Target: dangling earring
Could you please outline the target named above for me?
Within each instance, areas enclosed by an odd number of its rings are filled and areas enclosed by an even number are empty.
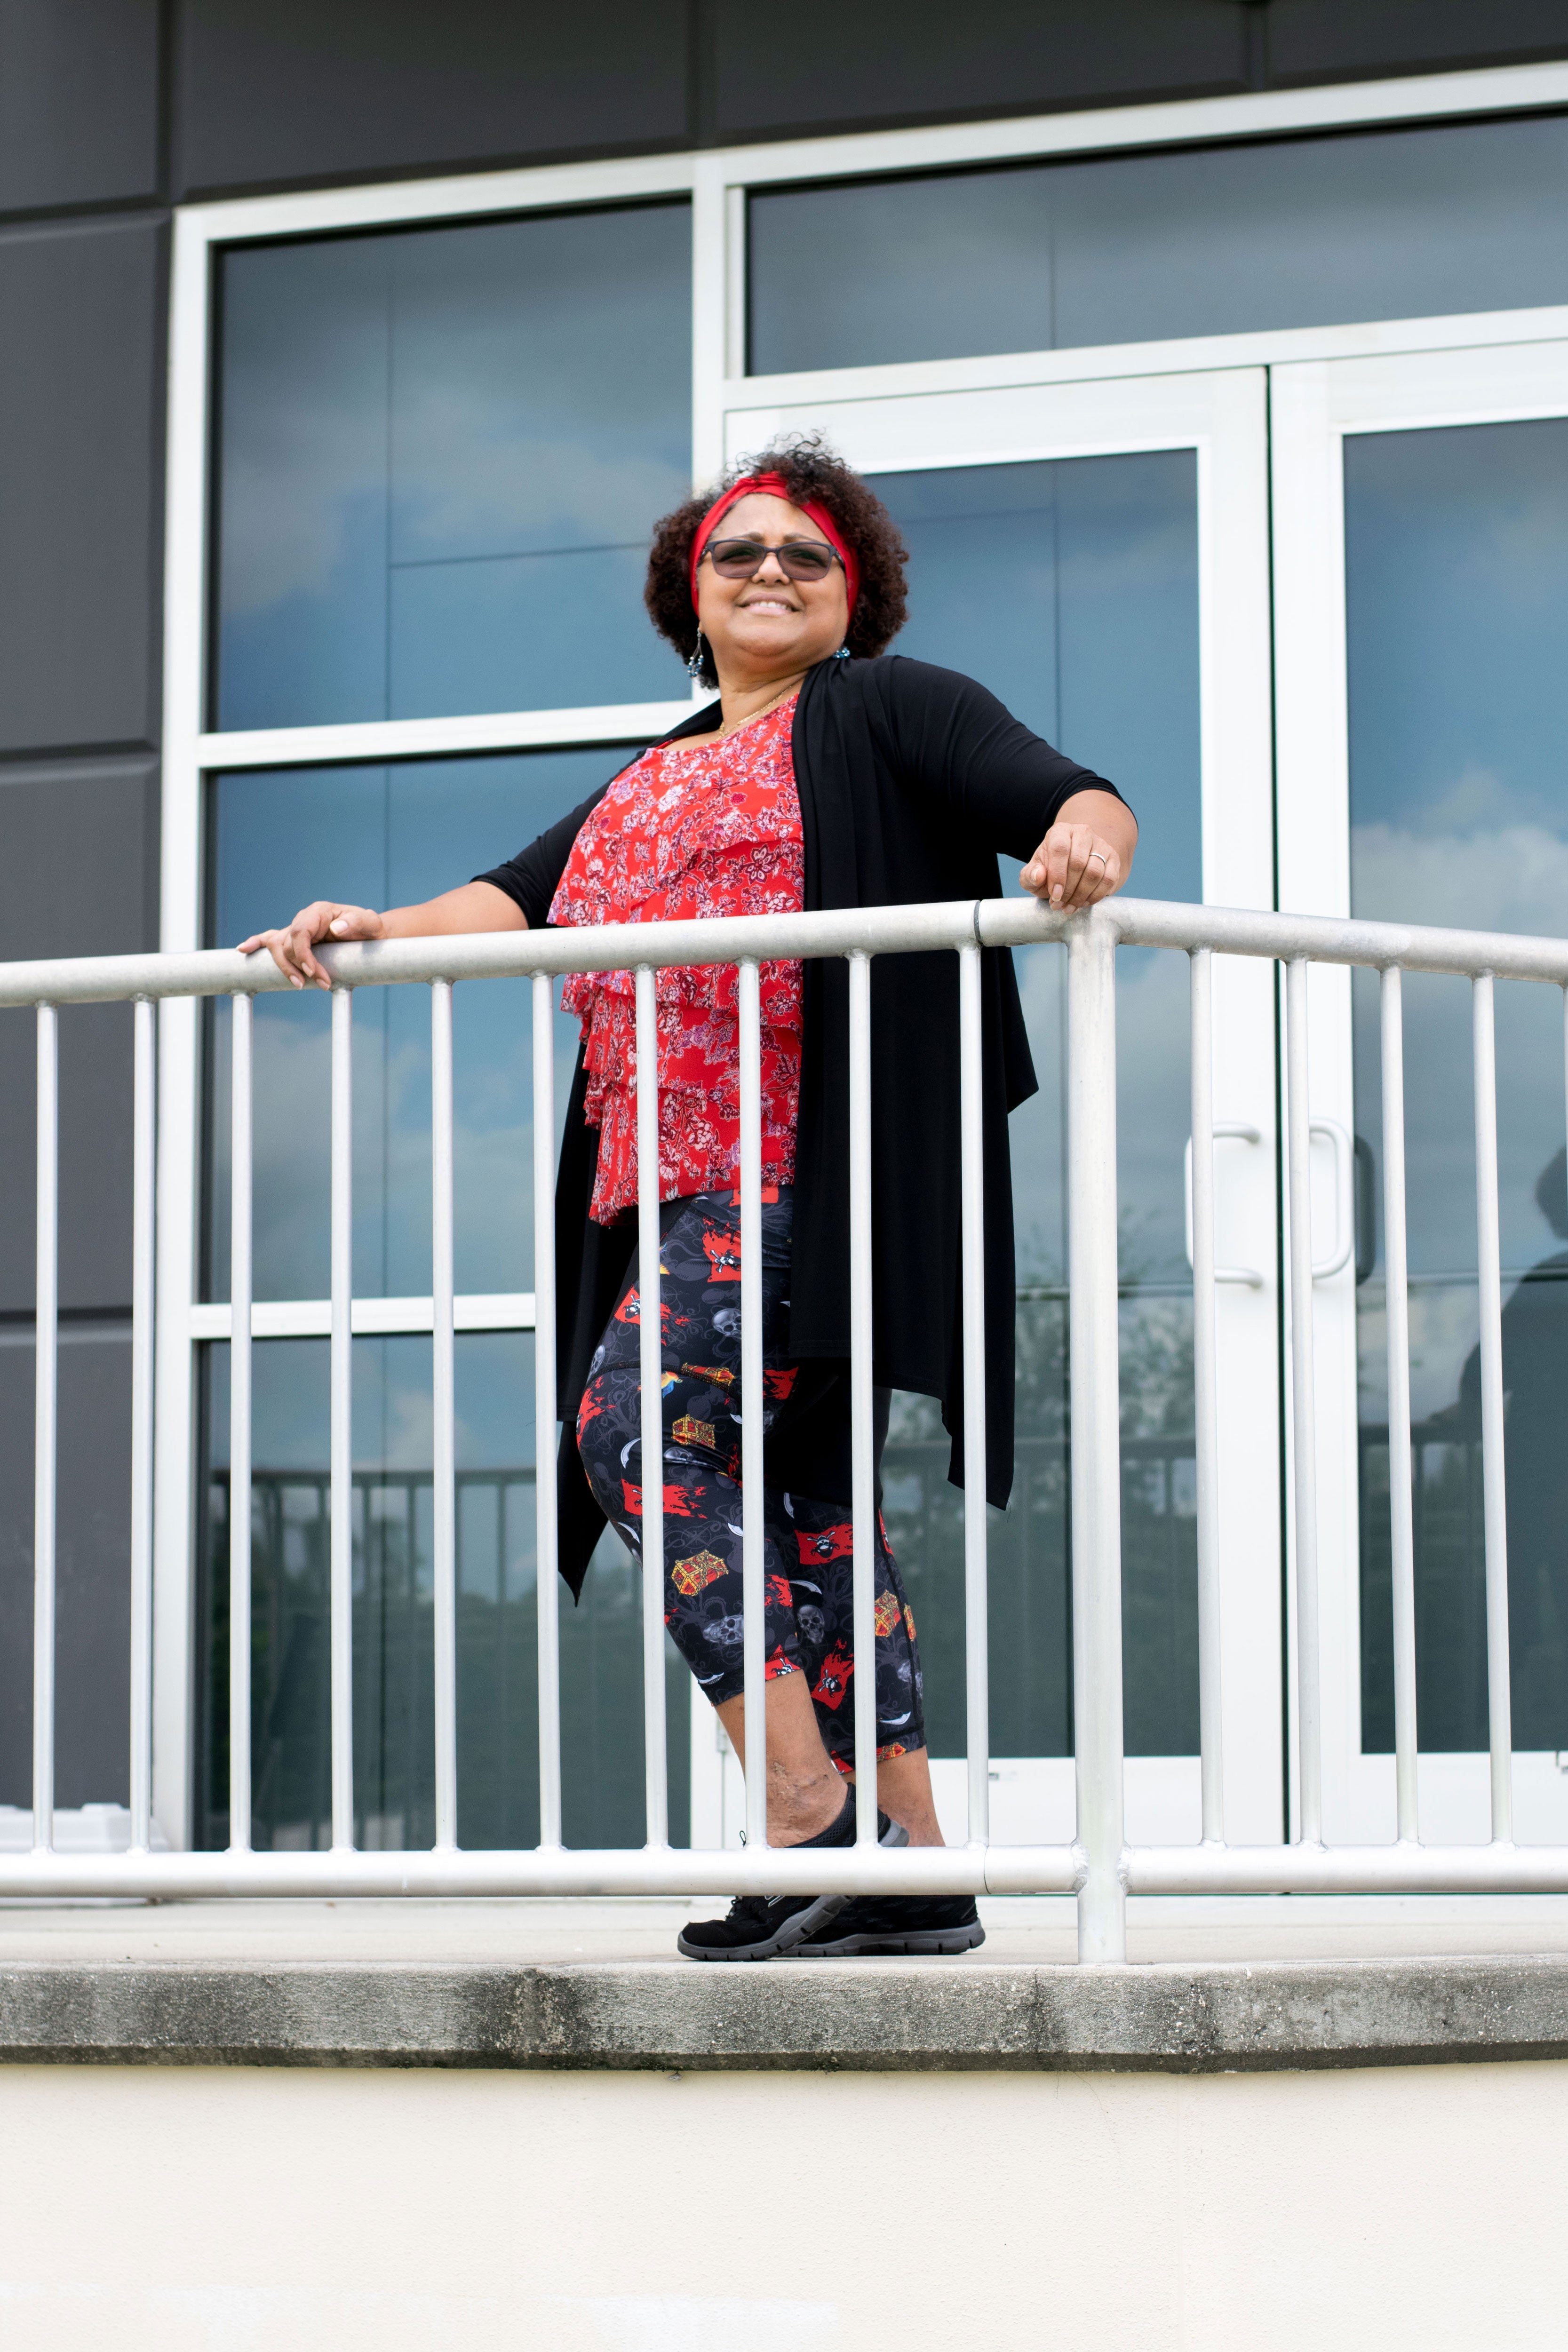
[[[851,656],[847,644],[840,646],[832,657],[837,661],[847,661]]]
[[[703,683],[701,675],[705,656],[705,649],[702,633],[699,627],[694,649],[686,665],[689,674],[695,685]]]

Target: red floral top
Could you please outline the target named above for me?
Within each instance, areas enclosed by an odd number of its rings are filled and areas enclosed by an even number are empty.
[[[683,919],[802,909],[805,849],[791,756],[793,698],[717,743],[656,745],[614,782],[577,835],[549,912],[556,926]],[[737,976],[733,966],[661,969],[657,975],[660,1199],[668,1200],[737,1183],[739,1139]],[[581,1017],[588,1082],[586,1117],[601,1132],[591,1217],[606,1224],[637,1202],[635,980],[631,972],[593,972],[568,979],[562,1003]],[[777,960],[760,965],[763,1181],[765,1185],[793,1182],[800,1066],[801,965]]]

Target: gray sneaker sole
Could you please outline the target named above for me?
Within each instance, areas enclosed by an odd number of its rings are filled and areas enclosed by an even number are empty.
[[[984,1926],[977,1921],[967,1927],[900,1935],[853,1935],[833,1941],[815,1937],[795,1947],[795,1958],[830,1958],[861,1956],[941,1955],[954,1956],[976,1948],[986,1939]]]
[[[684,1929],[678,1937],[678,1949],[683,1957],[704,1962],[763,1961],[794,1951],[804,1937],[816,1934],[838,1916],[851,1898],[847,1896],[823,1897],[786,1919],[773,1936],[753,1944],[726,1948],[713,1948],[689,1944]]]
[[[823,1896],[785,1919],[773,1936],[751,1945],[723,1948],[689,1945],[684,1929],[678,1937],[677,1949],[684,1957],[702,1962],[755,1962],[783,1956],[797,1957],[804,1939],[818,1936],[822,1928],[831,1924],[855,1897],[847,1895]],[[900,1848],[908,1843],[908,1831],[898,1822],[889,1822],[889,1832],[878,1841],[887,1851]]]

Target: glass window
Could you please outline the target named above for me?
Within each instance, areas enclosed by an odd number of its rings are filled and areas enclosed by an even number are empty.
[[[331,896],[378,908],[420,901],[503,862],[595,792],[635,753],[617,748],[397,763],[234,772],[215,780],[212,805],[212,941],[224,946],[281,921],[313,898]],[[531,1011],[526,981],[468,983],[454,991],[456,1276],[459,1293],[532,1288]],[[360,1297],[427,1295],[430,1280],[429,994],[421,988],[365,988],[354,996],[354,1292]],[[324,1297],[330,1290],[330,1000],[315,990],[258,997],[254,1013],[254,1296],[264,1300]],[[223,999],[211,1008],[206,1296],[228,1296],[228,1003]],[[556,1114],[562,1120],[575,1055],[576,1023],[557,1019]]]
[[[1201,898],[1196,480],[1194,453],[1186,450],[874,476],[910,547],[910,619],[893,649],[978,677],[1030,726],[1126,790],[1140,816],[1139,889],[1151,897]],[[1191,1280],[1180,1221],[1189,1108],[1187,979],[1183,959],[1129,949],[1119,957],[1119,1136],[1121,1230],[1125,1707],[1130,1754],[1189,1755],[1198,1748]],[[1017,1479],[1005,1517],[994,1518],[990,1555],[991,1747],[997,1757],[1058,1756],[1072,1752],[1068,1497],[1064,950],[1026,950],[1016,960],[1040,1089],[1010,1120],[1017,1246]],[[963,1496],[946,1484],[949,1444],[929,1399],[897,1397],[884,1461],[885,1513],[922,1637],[931,1753],[963,1755]],[[1016,867],[1003,872],[1004,888],[1017,893]]]
[[[468,1333],[456,1340],[458,1754],[458,1843],[472,1848],[531,1846],[539,1836],[532,1336],[526,1333]],[[433,1616],[431,1341],[411,1336],[354,1341],[353,1645],[355,1843],[369,1850],[428,1847],[434,1841]],[[331,1844],[329,1343],[300,1339],[263,1341],[254,1348],[252,1691],[253,1836],[258,1850],[321,1849]],[[605,1537],[578,1607],[560,1610],[563,1832],[568,1844],[611,1848],[640,1844],[644,1835],[640,1580],[618,1540]],[[196,1843],[210,1850],[228,1842],[228,1348],[204,1349],[203,1420],[206,1433],[198,1625],[203,1658]],[[682,1844],[689,1811],[689,1677],[672,1645],[667,1648],[671,1840]]]
[[[671,204],[237,249],[222,260],[219,352],[216,723],[226,730],[597,704],[682,694],[684,671],[647,623],[640,597],[651,523],[690,492],[689,207]]]
[[[1568,882],[1568,810],[1560,749],[1568,731],[1568,420],[1549,420],[1350,436],[1344,453],[1349,651],[1352,906],[1357,916],[1524,933],[1561,934]],[[1469,984],[1462,979],[1411,974],[1404,980],[1419,1738],[1426,1750],[1478,1750],[1488,1746]],[[1514,1746],[1526,1750],[1568,1748],[1568,1568],[1562,1430],[1568,1405],[1568,1192],[1564,1181],[1562,1002],[1556,990],[1500,982],[1496,990],[1507,1503]],[[1363,1232],[1360,1344],[1363,1748],[1393,1748],[1386,1380],[1381,1233]],[[1376,975],[1354,975],[1356,1127],[1369,1171],[1382,1180],[1381,1070]]]
[[[749,200],[749,368],[764,373],[1524,307],[1568,301],[1568,247],[1561,229],[1568,189],[1568,121],[1537,118],[1032,164],[951,175],[756,192]]]

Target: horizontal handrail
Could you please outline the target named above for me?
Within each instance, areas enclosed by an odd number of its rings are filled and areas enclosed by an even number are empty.
[[[319,959],[334,978],[353,987],[735,961],[951,950],[968,944],[1016,947],[1061,942],[1084,918],[1048,910],[1033,899],[989,898],[654,924],[454,935],[321,947]],[[1087,918],[1121,944],[1366,967],[1523,979],[1568,985],[1568,940],[1126,898],[1103,903]],[[0,964],[0,1006],[277,992],[290,987],[267,954],[213,950],[188,953],[41,960]]]
[[[437,1848],[287,1852],[245,1851],[0,1854],[0,1899],[108,1897],[322,1899],[339,1896],[667,1896],[856,1893],[870,1874],[882,1892],[942,1897],[1014,1891],[1072,1895],[1082,1882],[1084,1855],[1071,1844],[1005,1848],[961,1845],[873,1849],[869,1863],[854,1846],[805,1851],[774,1845],[717,1849],[658,1846],[592,1850],[553,1845],[514,1850]]]
[[[340,1852],[184,1852],[0,1853],[0,1899],[324,1899],[335,1897],[676,1896],[858,1892],[867,1867],[852,1847],[836,1850],[637,1848],[595,1850],[542,1846],[514,1850],[415,1849]],[[1568,1846],[1543,1844],[1421,1844],[1405,1841],[1384,1844],[1139,1845],[1124,1848],[1121,1864],[1127,1894],[1135,1896],[1392,1894],[1568,1895]],[[938,1896],[1081,1894],[1086,1859],[1079,1845],[991,1844],[877,1852],[873,1870],[881,1892]]]
[[[1392,968],[1473,977],[1489,975],[1568,985],[1568,940],[1131,899],[1119,899],[1093,911],[1095,919],[1108,919],[1120,944],[1191,950],[1206,949],[1223,954],[1386,970]],[[1010,929],[995,920],[999,906],[1011,912],[1021,901],[984,903],[979,933],[984,944],[1022,943]]]

